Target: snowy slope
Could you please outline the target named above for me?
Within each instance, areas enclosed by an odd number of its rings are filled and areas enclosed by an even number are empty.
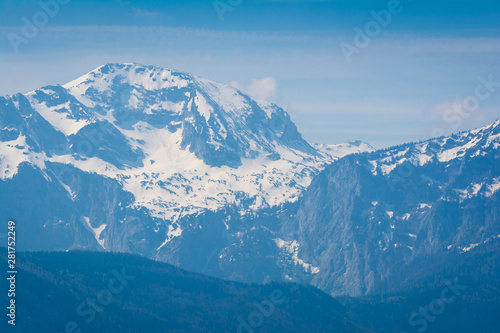
[[[60,137],[58,142],[39,149],[37,139],[30,145],[23,136],[22,121],[17,124],[1,121],[4,133],[19,133],[17,139],[0,141],[0,168],[2,179],[12,178],[21,162],[29,162],[44,170],[46,162],[57,163],[117,180],[125,191],[132,193],[134,197],[133,207],[147,209],[152,216],[171,221],[178,219],[181,214],[188,215],[208,210],[216,210],[228,205],[240,205],[242,214],[296,200],[312,179],[326,164],[349,153],[370,150],[368,145],[358,143],[314,148],[303,139],[285,111],[274,104],[253,99],[234,88],[192,75],[157,67],[134,64],[106,64],[63,86],[49,86],[24,94],[3,98],[4,109],[21,115],[29,107],[31,113],[42,117]],[[74,197],[74,189],[61,182],[70,197]],[[45,136],[47,131],[40,131],[39,136]]]

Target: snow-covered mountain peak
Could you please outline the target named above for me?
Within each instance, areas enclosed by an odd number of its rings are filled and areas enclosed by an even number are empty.
[[[194,98],[199,103],[207,103],[204,97],[196,92],[202,92],[210,100],[221,106],[223,110],[234,116],[246,111],[249,98],[240,91],[230,86],[218,83],[214,81],[179,71],[155,66],[146,66],[134,63],[126,63],[122,64],[110,63],[99,67],[80,77],[62,86],[74,95],[78,96],[90,106],[104,102],[95,100],[95,92],[108,92],[107,96],[113,98],[112,92],[120,91],[120,102],[133,108],[142,109],[146,112],[152,112],[154,108],[140,108],[149,102],[141,99],[145,93],[152,95],[158,95],[159,99],[166,99],[172,101]],[[202,115],[208,119],[214,110],[209,107],[203,110],[199,110]],[[269,111],[273,104],[263,101],[255,101]],[[182,109],[171,109],[179,113]],[[125,95],[130,98],[124,100]]]
[[[101,66],[74,80],[62,86],[73,92],[90,88],[91,87],[100,91],[105,91],[109,90],[116,84],[122,85],[126,84],[134,87],[141,88],[152,91],[176,87],[180,88],[185,87],[194,79],[189,75],[168,69],[154,66],[144,66],[139,64],[131,63],[117,64],[119,63],[110,63]]]
[[[255,100],[232,87],[188,74],[159,67],[134,64],[106,64],[59,88],[64,90],[97,117],[101,117],[123,130],[134,130],[139,124],[144,131],[150,128],[168,129],[172,133],[181,131],[181,147],[190,151],[210,165],[218,166],[225,165],[236,167],[241,164],[241,158],[254,158],[262,154],[274,154],[277,146],[300,154],[317,155],[319,153],[303,139],[285,111],[277,106],[268,102]],[[141,121],[149,126],[140,125]]]
[[[350,144],[324,147],[325,151],[312,146],[304,140],[286,112],[275,104],[256,100],[229,86],[180,72],[159,67],[134,64],[106,64],[66,84],[44,87],[31,92],[1,99],[1,153],[10,156],[2,158],[2,178],[13,178],[20,164],[29,162],[51,178],[47,169],[52,165],[99,175],[118,181],[123,189],[134,195],[134,207],[147,209],[152,216],[170,220],[179,215],[218,209],[228,205],[242,206],[242,211],[251,211],[296,200],[312,179],[326,164],[349,153],[367,150],[367,146]],[[58,180],[71,198],[78,197],[78,191],[62,180]]]

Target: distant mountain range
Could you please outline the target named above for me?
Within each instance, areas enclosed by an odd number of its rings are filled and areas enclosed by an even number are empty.
[[[449,263],[477,253],[477,260],[498,252],[491,245],[500,239],[499,197],[500,181],[499,155],[500,121],[472,131],[376,151],[369,145],[359,141],[337,145],[310,144],[304,140],[286,112],[274,104],[255,99],[231,87],[177,71],[135,64],[106,64],[63,86],[49,86],[28,93],[0,98],[0,218],[18,220],[19,250],[69,250],[76,249],[134,253],[215,277],[244,282],[288,281],[313,285],[334,296],[357,296],[396,292],[410,280],[420,283],[429,277],[420,267],[450,268]],[[498,272],[492,271],[486,275],[494,280]]]

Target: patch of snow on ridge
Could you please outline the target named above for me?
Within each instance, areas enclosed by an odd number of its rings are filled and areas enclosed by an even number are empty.
[[[287,253],[292,254],[292,259],[296,265],[300,265],[305,271],[314,274],[320,273],[320,268],[304,262],[302,259],[298,258],[298,252],[299,244],[296,240],[290,241],[285,241],[279,238],[273,239],[273,240],[280,249],[284,249]]]
[[[474,243],[476,244],[471,244],[467,247],[464,247],[460,250],[463,252],[467,252],[481,244],[477,243]]]
[[[158,251],[164,246],[172,240],[173,238],[178,237],[181,235],[183,230],[181,229],[180,225],[176,224],[176,226],[170,225],[168,226],[168,230],[166,240],[155,250]]]
[[[389,173],[397,167],[397,164],[395,163],[393,164],[387,165],[383,165],[381,166],[382,174],[385,175],[389,174]]]
[[[473,198],[477,196],[483,196],[490,197],[496,193],[500,188],[500,177],[491,179],[490,185],[484,182],[478,183],[474,183],[470,185],[464,189],[454,189],[453,191],[458,194],[459,202],[462,202],[468,199]]]
[[[487,192],[484,194],[488,197],[490,197],[499,190],[500,190],[500,177],[493,179],[493,180],[492,184],[487,185]]]
[[[27,162],[37,166],[41,169],[45,169],[45,164],[46,156],[42,153],[36,153],[30,150],[30,147],[27,145],[25,136],[19,135],[17,139],[10,141],[0,141],[0,179],[10,179],[16,175],[20,164]]]
[[[96,228],[94,228],[91,226],[90,219],[87,217],[83,217],[84,220],[93,233],[96,240],[103,249],[106,249],[104,244],[104,240],[101,240],[100,237],[101,234],[104,229],[106,228],[107,224],[103,224],[100,226]]]
[[[431,162],[442,163],[448,163],[453,160],[466,157],[473,158],[486,155],[488,149],[500,149],[500,133],[497,132],[500,125],[500,119],[494,123],[468,132],[453,135],[449,137],[435,139],[431,139],[421,143],[411,144],[406,144],[393,148],[381,150],[379,154],[375,154],[373,159],[369,160],[371,166],[370,170],[375,176],[379,167],[384,175],[391,174],[399,165],[410,162],[413,166],[423,166]]]
[[[67,185],[60,181],[60,183],[65,189],[68,193],[72,201],[74,201],[76,198],[76,193],[73,192],[71,188]]]
[[[91,123],[84,119],[73,119],[68,117],[68,113],[63,113],[56,111],[62,108],[69,110],[69,102],[51,107],[47,106],[46,102],[39,103],[33,98],[34,92],[26,95],[27,99],[29,100],[32,107],[46,120],[55,128],[67,136],[75,134],[82,128]]]
[[[481,137],[477,137],[472,140],[467,142],[465,145],[452,148],[452,149],[445,150],[439,153],[438,153],[437,157],[440,162],[447,162],[453,159],[457,158],[458,157],[460,153],[464,154],[466,150],[467,150],[474,147],[481,139]]]
[[[351,154],[367,152],[372,152],[376,150],[372,146],[365,142],[359,141],[349,142],[338,144],[313,144],[313,147],[318,150],[325,155],[335,159],[341,158],[347,155]]]
[[[197,105],[199,113],[205,118],[208,123],[212,113],[211,107],[207,102],[205,98],[200,94],[197,94],[194,100],[196,105]]]
[[[468,244],[467,246],[455,246],[451,245],[447,246],[448,251],[449,250],[453,248],[459,249],[461,253],[469,252],[471,250],[479,246],[481,246],[490,242],[496,239],[500,238],[500,234],[498,235],[493,235],[489,237],[487,237],[484,241],[475,243]]]

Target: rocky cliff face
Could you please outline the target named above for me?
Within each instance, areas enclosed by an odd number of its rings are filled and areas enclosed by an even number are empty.
[[[320,272],[312,279],[313,284],[334,294],[346,294],[357,295],[381,291],[385,280],[402,281],[409,277],[400,274],[400,269],[419,261],[420,265],[425,261],[442,260],[445,267],[448,254],[466,252],[500,237],[499,191],[500,187],[499,148],[500,120],[493,124],[477,130],[415,144],[407,144],[382,151],[365,154],[348,156],[334,163],[315,178],[300,201],[296,215],[286,218],[281,230],[289,241],[294,240],[301,244],[299,254],[305,260],[320,268]]]
[[[133,64],[107,64],[66,85],[45,87],[29,93],[0,98],[0,220],[17,219],[20,250],[52,250],[83,249],[136,253],[194,271],[234,280],[253,282],[282,280],[311,283],[332,294],[360,295],[380,292],[405,279],[400,268],[428,261],[445,263],[448,255],[458,255],[488,243],[500,234],[499,204],[500,172],[498,166],[499,122],[474,131],[374,152],[369,145],[359,142],[336,145],[309,145],[301,136],[285,111],[273,104],[256,100],[232,88],[187,74],[156,67]]]

